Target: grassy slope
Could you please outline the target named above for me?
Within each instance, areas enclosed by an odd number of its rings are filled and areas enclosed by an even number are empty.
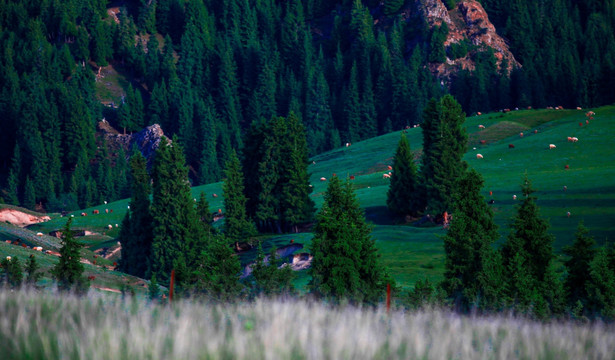
[[[557,250],[570,243],[579,220],[583,220],[600,245],[615,236],[615,154],[609,134],[615,133],[615,106],[597,109],[595,119],[586,126],[584,111],[570,110],[531,110],[517,111],[506,114],[491,114],[466,118],[466,124],[470,137],[470,147],[464,159],[485,177],[484,196],[489,199],[488,191],[493,191],[495,218],[503,238],[508,232],[509,220],[514,213],[513,194],[520,195],[520,185],[525,172],[532,181],[543,217],[549,219]],[[444,261],[442,242],[439,237],[445,233],[441,228],[417,228],[405,225],[392,224],[386,210],[386,194],[389,182],[381,177],[391,163],[400,134],[396,132],[316,156],[309,169],[314,190],[312,196],[318,207],[322,205],[326,182],[319,181],[321,177],[330,178],[333,173],[343,177],[355,176],[354,184],[359,201],[366,211],[366,218],[374,224],[373,235],[381,252],[383,261],[401,286],[410,288],[417,279],[425,277],[435,280],[441,277]],[[127,199],[83,210],[88,213],[87,217],[80,217],[81,211],[75,211],[74,228],[103,232],[100,241],[110,241],[119,233],[115,225],[120,223],[128,204]],[[201,191],[206,192],[212,210],[223,209],[221,182],[192,188],[195,199]],[[265,245],[265,251],[273,244],[279,247],[294,239],[309,248],[311,234],[290,234],[272,237]],[[406,131],[412,149],[418,158],[422,141],[420,127]],[[49,222],[30,226],[32,230],[45,232],[61,228],[66,219],[56,217]],[[580,142],[570,143],[565,140],[569,136],[577,136]],[[307,280],[305,273],[299,275],[299,284],[305,284]],[[93,209],[99,209],[102,214],[92,215]],[[252,258],[252,253],[243,257],[244,262]],[[549,151],[548,144],[555,144],[557,148]],[[485,156],[480,160],[476,159],[476,152]],[[479,131],[478,124],[486,125],[486,129]],[[104,208],[113,209],[113,213],[105,213]],[[112,231],[106,228],[108,224],[114,225]],[[92,244],[92,250],[103,245]],[[569,211],[573,214],[569,219],[565,214]],[[569,188],[566,192],[562,191],[564,184]],[[480,140],[487,140],[485,145],[480,145]],[[512,144],[516,147],[510,150],[507,144]],[[563,168],[569,164],[569,171]],[[518,135],[522,130],[524,137]]]

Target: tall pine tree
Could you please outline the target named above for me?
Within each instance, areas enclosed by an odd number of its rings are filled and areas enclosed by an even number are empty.
[[[415,216],[421,212],[420,205],[417,170],[407,137],[402,133],[393,161],[393,172],[390,179],[390,186],[387,195],[387,204],[389,211],[398,216],[404,217],[408,215]]]
[[[325,196],[325,202],[317,216],[311,250],[314,258],[309,272],[312,277],[308,286],[311,292],[317,296],[341,300],[346,299],[356,302],[376,303],[383,294],[387,282],[391,282],[390,277],[380,262],[374,240],[371,236],[371,226],[365,223],[363,212],[360,208],[353,190],[349,181],[343,184],[336,176],[331,178]]]

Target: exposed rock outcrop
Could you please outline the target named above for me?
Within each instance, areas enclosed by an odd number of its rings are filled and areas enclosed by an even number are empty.
[[[488,47],[493,49],[497,66],[500,67],[505,58],[507,66],[505,70],[509,73],[514,68],[520,66],[503,38],[497,34],[496,29],[490,21],[486,12],[480,3],[474,0],[463,0],[458,2],[456,8],[449,11],[441,0],[418,0],[417,5],[422,15],[429,27],[441,26],[444,21],[448,26],[449,32],[444,44],[445,48],[466,39],[473,45],[483,49]],[[430,64],[430,69],[437,77],[445,80],[458,70],[463,69],[473,71],[474,63],[469,56],[457,59],[448,59],[444,64]]]
[[[121,134],[115,129],[104,119],[98,123],[99,134],[101,133],[108,145],[112,148],[122,147],[127,154],[129,154],[135,144],[147,160],[148,169],[152,164],[156,149],[160,146],[161,139],[164,135],[162,128],[157,124],[155,124],[148,126],[139,132],[132,134]]]

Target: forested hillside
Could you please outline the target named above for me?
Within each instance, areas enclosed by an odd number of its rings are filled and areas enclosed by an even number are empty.
[[[307,145],[311,155],[421,122],[421,114],[429,99],[451,92],[468,113],[515,107],[562,105],[568,107],[601,105],[615,101],[615,1],[551,0],[537,2],[526,0],[481,0],[499,34],[507,40],[519,66],[499,63],[492,49],[465,39],[446,43],[448,27],[430,25],[421,10],[432,3],[444,4],[453,16],[466,1],[388,0],[384,1],[262,0],[213,1],[153,0],[112,1],[100,0],[47,0],[27,1],[0,0],[0,196],[4,202],[52,211],[76,209],[129,196],[126,156],[132,149],[110,148],[96,132],[96,123],[104,117],[119,131],[134,132],[157,122],[169,138],[175,135],[183,148],[193,184],[202,184],[220,180],[226,163],[235,149],[241,154],[249,128],[260,120],[294,113],[306,129]],[[430,68],[465,57],[473,66],[454,70],[445,82],[435,77]],[[119,74],[116,78],[104,77],[105,73]],[[261,226],[274,226],[266,218]]]

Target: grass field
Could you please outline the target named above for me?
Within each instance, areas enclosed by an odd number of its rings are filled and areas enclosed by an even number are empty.
[[[593,120],[586,124],[585,110],[525,110],[468,117],[465,124],[469,134],[469,150],[465,157],[469,165],[481,173],[485,180],[484,197],[495,201],[493,208],[503,241],[508,233],[510,220],[516,211],[513,195],[520,195],[520,186],[525,173],[533,183],[542,215],[550,221],[550,231],[555,237],[555,247],[558,254],[563,246],[572,242],[577,223],[582,219],[600,245],[615,239],[615,152],[611,135],[615,133],[615,105],[597,109]],[[309,167],[313,189],[312,196],[317,206],[321,207],[328,182],[319,180],[322,176],[328,179],[334,174],[344,178],[355,176],[352,182],[361,205],[365,210],[367,220],[374,225],[373,236],[385,263],[398,283],[404,288],[411,288],[418,279],[425,278],[436,281],[442,276],[444,264],[442,240],[445,231],[439,227],[417,227],[393,223],[386,209],[386,195],[390,181],[381,177],[391,163],[401,132],[394,132],[322,154],[313,158],[314,163]],[[99,238],[90,240],[90,251],[113,241],[119,231],[114,224],[120,224],[128,204],[128,199],[74,212],[73,228],[100,232]],[[193,187],[193,195],[196,199],[202,191],[207,195],[212,211],[223,210],[222,183]],[[304,251],[310,247],[311,233],[263,237],[265,251],[273,244],[279,247],[288,243],[292,238],[305,245]],[[421,153],[422,139],[420,128],[407,129],[407,136],[417,161]],[[51,221],[30,226],[29,230],[47,232],[61,228],[67,220],[53,215]],[[297,283],[300,287],[308,282],[306,273],[300,273]],[[254,258],[254,251],[241,256],[244,264]],[[566,141],[569,136],[579,137],[576,143]],[[0,224],[0,236],[7,232]],[[100,210],[99,216],[91,214],[94,209]],[[476,159],[476,153],[483,154],[483,159]],[[554,144],[557,148],[549,150],[549,144]],[[223,220],[215,223],[216,228],[222,224]],[[89,216],[81,217],[81,212],[86,212]],[[486,129],[479,129],[478,125],[484,125]],[[114,210],[106,214],[105,209]]]
[[[612,325],[565,322],[540,323],[506,316],[488,317],[463,316],[439,310],[409,312],[393,309],[389,315],[383,308],[334,307],[302,300],[260,300],[235,304],[206,304],[186,301],[163,305],[113,295],[90,293],[87,297],[77,298],[52,292],[36,293],[23,290],[14,291],[0,290],[0,309],[4,310],[0,323],[0,347],[4,359],[152,359],[453,359],[611,359],[615,351],[615,330]]]

